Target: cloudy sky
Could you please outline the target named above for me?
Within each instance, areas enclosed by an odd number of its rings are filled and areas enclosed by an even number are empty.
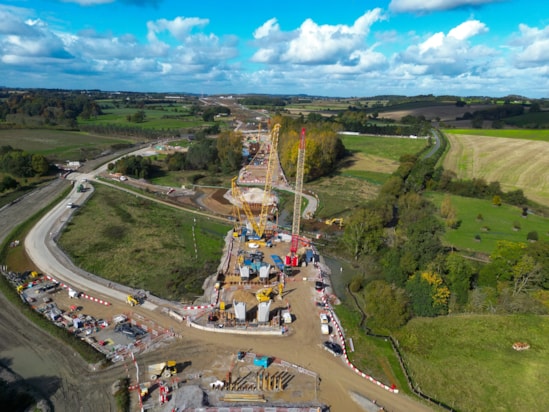
[[[531,97],[549,97],[549,0],[366,0],[314,1],[262,0],[0,0],[0,86],[201,93],[208,94],[270,93],[275,94],[302,94],[345,97],[387,94],[440,94],[501,96],[515,94]]]

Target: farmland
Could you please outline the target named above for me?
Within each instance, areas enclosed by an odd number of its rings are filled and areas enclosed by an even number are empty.
[[[146,108],[141,109],[135,108],[118,108],[110,107],[104,110],[104,114],[87,120],[79,119],[79,124],[84,125],[110,125],[139,127],[145,129],[171,129],[196,128],[213,125],[213,122],[204,122],[202,117],[191,115],[183,108],[179,107],[157,105],[153,108]],[[131,116],[141,110],[145,113],[144,121],[136,123],[128,121],[128,116]]]
[[[124,144],[133,144],[136,140],[129,138],[120,138],[109,136],[91,134],[83,132],[51,130],[27,129],[0,129],[0,146],[8,146],[35,154],[41,154],[52,160],[60,161],[85,159],[87,157],[95,157],[105,150],[109,150],[113,145]]]
[[[549,371],[546,366],[549,362],[549,318],[540,316],[518,315],[464,315],[436,318],[416,318],[409,322],[397,335],[400,347],[405,353],[415,383],[421,390],[455,408],[462,411],[544,411],[549,403],[549,396],[541,382],[549,380]],[[522,352],[513,351],[512,346],[516,341],[528,343],[532,349]]]
[[[505,138],[482,135],[462,134],[457,134],[453,132],[447,134],[451,147],[444,160],[443,167],[447,170],[455,172],[458,178],[463,179],[482,178],[488,183],[498,181],[504,191],[509,191],[521,189],[528,198],[543,205],[549,205],[549,159],[546,155],[549,150],[549,142],[545,141],[548,134],[548,131],[529,131],[524,134],[512,131],[513,138]],[[530,133],[545,137],[541,140],[529,140],[522,138],[516,138],[516,136],[528,136]]]
[[[457,196],[451,196],[451,204],[455,208],[460,224],[456,230],[447,228],[444,237],[444,242],[462,250],[480,252],[490,254],[494,249],[498,241],[503,240],[515,242],[526,242],[528,232],[537,231],[540,240],[549,240],[549,221],[545,218],[530,213],[526,218],[521,216],[522,209],[508,205],[494,206],[491,201]],[[428,193],[427,195],[439,208],[442,201],[443,195],[436,193]],[[475,235],[480,235],[480,241],[475,241]],[[517,229],[512,229],[517,223],[521,227]],[[482,215],[482,220],[477,218]]]

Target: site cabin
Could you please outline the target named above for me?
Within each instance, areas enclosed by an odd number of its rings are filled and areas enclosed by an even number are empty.
[[[255,366],[259,366],[265,368],[267,368],[271,362],[271,358],[267,356],[261,356],[263,357],[258,357],[254,358],[253,363]]]

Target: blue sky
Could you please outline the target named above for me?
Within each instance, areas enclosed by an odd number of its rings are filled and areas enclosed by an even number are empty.
[[[436,94],[501,96],[515,94],[531,97],[549,97],[549,0],[359,0],[325,1],[177,0],[3,0],[0,4],[0,86],[57,88],[217,94],[265,93],[278,94],[303,94],[342,97],[360,97],[384,94]]]

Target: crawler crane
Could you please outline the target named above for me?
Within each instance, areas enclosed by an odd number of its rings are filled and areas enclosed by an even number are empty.
[[[260,238],[264,236],[267,224],[267,218],[269,210],[271,197],[272,187],[273,175],[278,163],[278,141],[280,124],[276,124],[272,129],[270,135],[270,145],[265,182],[264,190],[260,213],[258,220],[254,216],[250,206],[242,194],[236,183],[237,177],[233,178],[232,183],[232,197],[240,202],[248,220],[252,227],[256,235]],[[238,212],[233,212],[233,215],[237,216]]]

